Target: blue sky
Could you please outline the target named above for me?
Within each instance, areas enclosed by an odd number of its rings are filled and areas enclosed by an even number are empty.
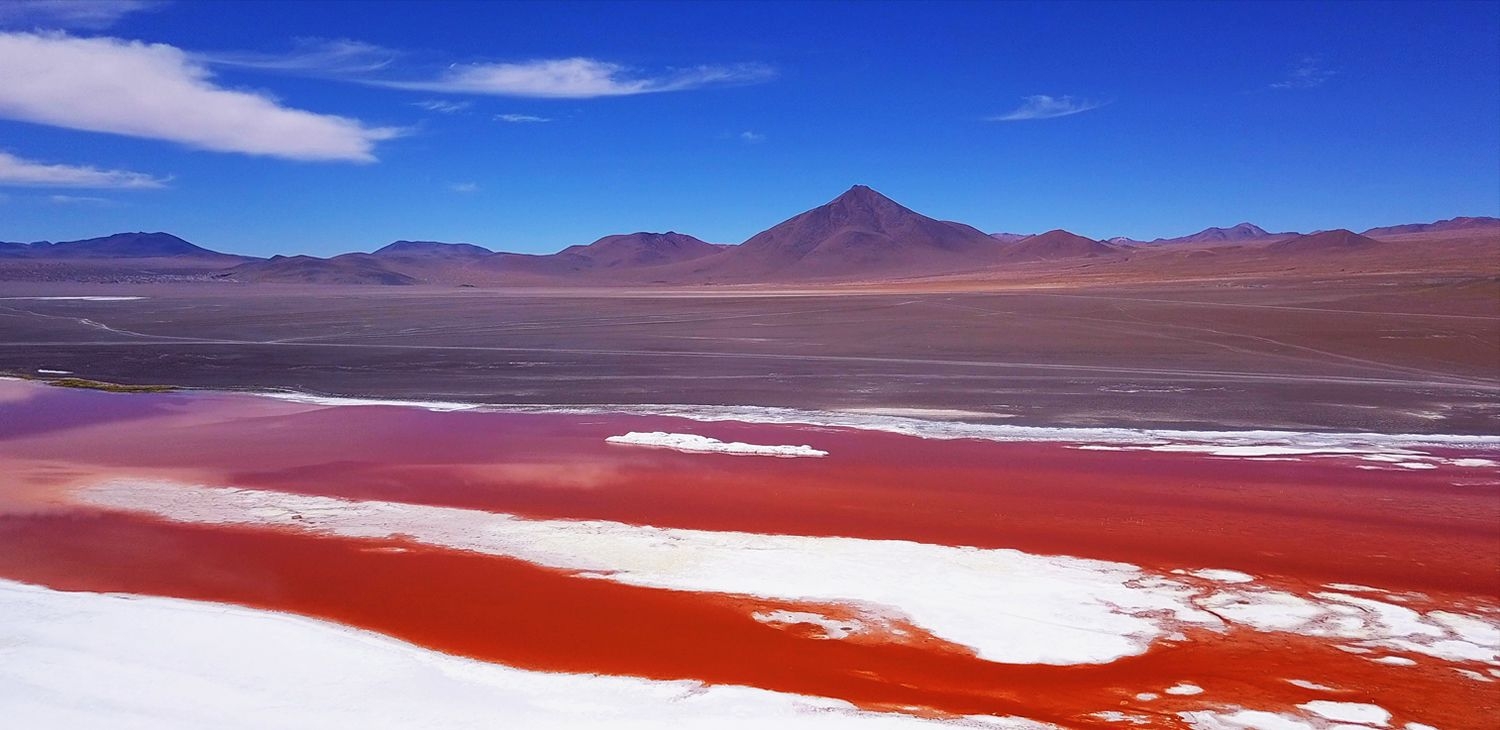
[[[127,230],[166,230],[215,249],[254,254],[367,250],[401,238],[471,242],[497,249],[544,252],[618,232],[679,230],[715,242],[736,242],[862,182],[925,214],[996,231],[1035,232],[1061,227],[1089,236],[1168,237],[1248,219],[1272,230],[1354,229],[1500,211],[1500,3],[1336,4],[696,3],[681,4],[26,2],[0,4],[0,240],[67,240]]]

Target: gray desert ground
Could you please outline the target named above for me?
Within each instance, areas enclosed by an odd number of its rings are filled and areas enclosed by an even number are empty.
[[[284,389],[332,395],[523,404],[713,404],[835,409],[939,409],[977,420],[1043,425],[1350,430],[1420,433],[1494,433],[1499,415],[1496,341],[1500,315],[1495,278],[1444,274],[1394,275],[1337,281],[1282,279],[1052,287],[989,285],[974,292],[961,283],[831,288],[819,291],[788,289],[495,289],[257,284],[60,285],[18,282],[0,284],[0,370],[27,375],[57,372],[112,382],[240,389]],[[115,295],[132,299],[46,299]]]

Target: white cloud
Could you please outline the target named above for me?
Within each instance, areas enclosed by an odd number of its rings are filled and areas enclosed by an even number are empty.
[[[476,192],[479,188],[478,184],[473,182],[462,182],[458,183],[454,183],[449,186],[450,190],[455,192],[464,194]]]
[[[222,88],[212,82],[210,72],[177,47],[107,38],[78,38],[59,33],[0,33],[0,67],[7,71],[0,79],[0,117],[67,128],[170,141],[201,149],[303,160],[375,161],[374,144],[400,135],[400,129],[367,126],[358,120],[289,108],[266,95]]]
[[[112,205],[115,201],[107,198],[91,196],[57,195],[52,195],[47,198],[49,202],[56,204],[69,205],[77,204],[90,205]]]
[[[119,170],[103,170],[92,167],[42,163],[23,159],[5,152],[0,152],[0,185],[31,187],[53,187],[111,189],[140,189],[165,187],[167,180],[142,173]]]
[[[1046,119],[1071,115],[1102,107],[1104,103],[1067,96],[1032,95],[1023,97],[1023,103],[1013,111],[1003,115],[991,117],[989,121],[1016,121]]]
[[[1294,65],[1284,80],[1270,84],[1271,89],[1302,89],[1319,87],[1337,73],[1324,67],[1320,58],[1313,56],[1302,56]]]
[[[463,101],[433,100],[421,100],[423,101],[413,102],[413,105],[428,111],[447,114],[453,114],[466,110],[472,106],[471,102]]]
[[[366,73],[383,69],[394,63],[400,53],[380,46],[350,39],[298,39],[294,50],[288,53],[274,54],[243,52],[231,52],[195,54],[195,59],[207,63],[299,74],[335,76]]]
[[[509,113],[505,114],[496,115],[495,120],[513,123],[543,123],[552,121],[553,119],[534,115]]]
[[[741,132],[738,136],[739,139],[747,143],[757,143],[765,140],[766,138],[764,134],[748,130]]]
[[[768,80],[774,75],[773,70],[763,65],[705,66],[674,70],[655,75],[643,75],[637,70],[619,64],[588,58],[577,57],[564,59],[549,59],[510,63],[454,64],[436,79],[413,81],[390,81],[370,82],[395,88],[451,93],[540,98],[589,98],[679,91],[712,86],[752,83]]]
[[[159,7],[162,3],[151,0],[5,0],[0,6],[0,26],[17,27],[72,28],[101,29],[113,25],[126,15]]]

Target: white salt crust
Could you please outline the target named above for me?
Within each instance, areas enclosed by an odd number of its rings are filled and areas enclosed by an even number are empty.
[[[1015,550],[930,545],[906,541],[725,532],[639,526],[607,521],[542,520],[474,510],[150,481],[117,480],[78,490],[77,499],[94,506],[139,512],[188,523],[254,525],[349,537],[384,538],[398,536],[438,546],[516,558],[548,567],[576,571],[580,577],[674,590],[738,594],[855,608],[861,625],[912,623],[940,638],[972,648],[985,660],[1020,664],[1097,664],[1145,652],[1156,641],[1172,640],[1184,626],[1224,629],[1221,619],[1261,631],[1285,631],[1357,643],[1350,651],[1371,652],[1376,648],[1455,662],[1486,662],[1500,667],[1500,619],[1445,610],[1422,613],[1409,607],[1334,591],[1300,595],[1249,584],[1153,574],[1127,563],[1031,554]]]
[[[1415,449],[1422,447],[1500,450],[1500,436],[1306,432],[1276,430],[1210,431],[1155,429],[1026,426],[924,419],[890,414],[891,408],[877,413],[858,411],[820,411],[775,407],[648,404],[636,405],[508,405],[414,400],[345,398],[283,391],[260,393],[265,397],[313,405],[338,406],[378,405],[417,408],[435,411],[470,411],[641,415],[674,417],[703,422],[725,421],[881,431],[929,439],[972,439],[1006,442],[1074,443],[1097,449],[1109,445],[1140,447],[1156,451],[1183,451],[1242,457],[1337,455],[1342,456],[1381,455],[1405,462],[1426,454]],[[1491,459],[1481,459],[1453,465],[1478,467],[1496,465]]]
[[[0,297],[0,300],[22,300],[45,301],[80,301],[103,302],[131,301],[144,299],[144,297],[136,296],[13,296],[11,297]]]
[[[220,604],[153,597],[61,592],[0,579],[0,713],[6,727],[81,730],[326,730],[334,727],[367,730],[493,730],[697,728],[816,730],[905,730],[953,728],[1041,730],[1050,726],[1018,718],[972,717],[941,721],[900,714],[862,711],[842,701],[735,686],[711,686],[692,681],[656,681],[624,677],[537,672],[453,657],[380,635],[296,616]]]
[[[700,435],[663,432],[632,432],[623,435],[607,437],[606,442],[617,444],[656,447],[695,453],[714,453],[734,455],[785,457],[825,457],[829,452],[815,449],[807,445],[762,445],[739,442],[726,442]]]

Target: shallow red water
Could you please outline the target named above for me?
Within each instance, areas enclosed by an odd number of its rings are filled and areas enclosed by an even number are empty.
[[[1133,694],[1186,680],[1250,706],[1277,708],[1326,696],[1287,685],[1280,679],[1313,676],[1320,682],[1356,689],[1339,700],[1377,702],[1400,717],[1438,721],[1445,727],[1477,727],[1469,713],[1491,700],[1483,689],[1440,668],[1378,666],[1311,637],[1244,631],[1194,634],[1189,642],[1103,665],[1066,667],[1000,664],[978,660],[969,651],[934,639],[888,643],[821,640],[754,621],[751,613],[779,608],[810,609],[838,615],[828,607],[636,587],[584,579],[517,561],[408,544],[393,552],[391,542],[318,538],[278,531],[185,526],[128,516],[73,513],[0,520],[0,575],[68,590],[134,592],[234,603],[319,617],[386,633],[439,650],[529,668],[728,683],[842,698],[873,709],[917,706],[945,713],[1018,715],[1076,726],[1089,723],[1088,713],[1105,709],[1131,709],[1160,713],[1202,706],[1189,698],[1135,702]]]
[[[25,413],[63,412],[35,428],[12,428],[0,449],[0,576],[68,589],[143,593],[230,602],[313,615],[390,634],[439,650],[531,668],[696,679],[843,698],[875,709],[917,706],[927,712],[1012,714],[1078,726],[1093,712],[1112,709],[1147,713],[1157,725],[1177,725],[1170,712],[1204,706],[1192,697],[1139,702],[1132,695],[1188,680],[1248,708],[1278,710],[1326,696],[1284,683],[1298,677],[1351,689],[1336,700],[1379,703],[1397,716],[1449,728],[1478,727],[1500,707],[1493,685],[1474,682],[1433,661],[1409,668],[1378,665],[1312,638],[1281,633],[1194,634],[1188,642],[1099,666],[1058,667],[992,664],[941,640],[820,640],[809,627],[780,628],[754,621],[752,612],[801,606],[742,597],[644,588],[576,577],[514,560],[383,541],[316,537],[279,530],[192,526],[82,508],[69,503],[66,489],[118,476],[142,476],[345,497],[464,507],[540,517],[587,518],[712,530],[903,539],[1118,560],[1157,570],[1209,567],[1246,571],[1294,592],[1336,581],[1427,593],[1435,604],[1500,598],[1500,489],[1493,469],[1359,470],[1351,459],[1262,462],[1178,454],[1082,451],[1062,445],[919,440],[890,434],[635,417],[436,413],[389,407],[314,408],[241,396],[97,394],[26,387]],[[660,429],[765,444],[808,443],[831,453],[824,459],[774,459],[691,454],[604,444],[605,436]],[[0,405],[8,415],[22,413],[15,400]],[[811,607],[838,616],[838,606]]]

